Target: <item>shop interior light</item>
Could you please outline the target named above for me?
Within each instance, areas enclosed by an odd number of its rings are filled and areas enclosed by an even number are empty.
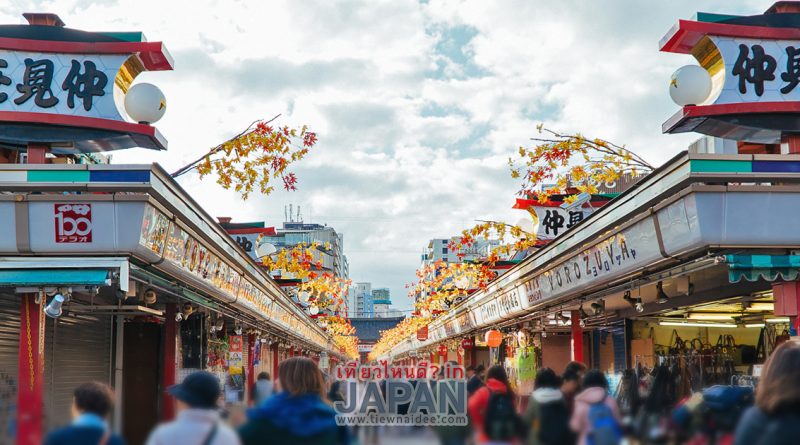
[[[753,323],[749,324],[744,324],[745,328],[763,328],[765,327],[765,323]]]
[[[711,323],[691,322],[669,321],[660,321],[659,324],[660,326],[683,327],[706,327],[729,328],[736,328],[737,326],[732,323]]]
[[[712,313],[694,312],[688,314],[688,319],[693,320],[715,320],[732,321],[735,314],[717,313]]]
[[[557,315],[557,319],[564,325],[565,325],[571,322],[571,318],[563,313],[564,312],[559,312]]]
[[[623,298],[632,306],[633,306],[637,313],[641,313],[644,312],[644,305],[641,296],[634,298],[631,296],[631,292],[632,291],[628,290],[624,292]]]
[[[790,320],[789,317],[775,317],[773,318],[767,318],[764,322],[771,323],[789,323]]]
[[[774,303],[766,302],[753,302],[745,309],[748,311],[759,312],[763,311],[768,312],[774,312]]]
[[[663,290],[663,282],[659,281],[656,286],[657,292],[657,296],[656,303],[661,304],[666,304],[669,300],[669,298]]]

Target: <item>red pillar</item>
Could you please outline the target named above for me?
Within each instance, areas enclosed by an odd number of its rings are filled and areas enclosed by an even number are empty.
[[[278,343],[273,343],[271,347],[272,349],[272,366],[273,372],[272,379],[274,380],[278,379],[279,358],[279,354]]]
[[[24,294],[21,299],[18,378],[17,413],[17,424],[16,445],[38,445],[42,443],[43,398],[44,368],[44,332],[45,322],[43,309],[44,303],[44,296],[37,305],[36,300],[37,294]]]
[[[254,386],[255,382],[254,370],[255,354],[255,346],[256,338],[255,334],[248,334],[247,339],[248,354],[247,369],[247,386],[246,397],[249,398],[250,390]]]
[[[28,164],[43,164],[47,163],[46,158],[47,152],[48,154],[50,150],[47,145],[37,144],[30,143],[32,144],[28,144],[27,151],[27,160]]]
[[[176,383],[176,370],[177,352],[176,343],[178,330],[177,329],[177,323],[175,319],[177,311],[177,303],[166,303],[164,331],[163,368],[162,388],[166,389]],[[162,408],[161,417],[163,421],[168,421],[173,419],[175,415],[175,406],[174,399],[168,394],[165,391],[162,396]]]
[[[580,312],[574,309],[571,313],[571,323],[572,345],[572,360],[583,363],[584,359],[583,354],[583,331],[580,324]]]

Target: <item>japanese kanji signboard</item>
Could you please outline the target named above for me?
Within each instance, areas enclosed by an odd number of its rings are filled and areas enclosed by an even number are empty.
[[[796,88],[800,82],[800,41],[768,41],[753,39],[738,39],[727,37],[710,37],[719,50],[724,66],[724,85],[714,103],[764,102],[783,101],[800,101],[800,89]]]
[[[588,211],[583,209],[567,210],[557,207],[544,207],[534,206],[533,209],[539,217],[539,224],[537,230],[537,240],[551,240],[564,233],[584,219],[587,215]]]
[[[716,137],[760,144],[780,144],[789,135],[800,133],[800,57],[800,4],[791,2],[778,2],[763,14],[751,16],[738,16],[698,13],[696,20],[681,20],[662,38],[661,51],[692,55],[711,77],[711,93],[700,103],[685,106],[662,125],[664,132],[673,133],[693,131]]]
[[[48,145],[54,152],[69,153],[99,152],[134,147],[166,149],[166,141],[153,126],[134,121],[125,111],[124,99],[135,78],[144,71],[172,70],[172,59],[161,42],[147,42],[141,33],[89,32],[65,28],[63,22],[53,14],[25,14],[31,25],[0,25],[0,144],[23,147],[31,143]]]
[[[0,110],[7,111],[42,112],[97,117],[107,119],[124,120],[123,116],[124,110],[120,110],[114,100],[113,80],[128,56],[116,55],[100,55],[84,56],[4,51],[0,50]]]

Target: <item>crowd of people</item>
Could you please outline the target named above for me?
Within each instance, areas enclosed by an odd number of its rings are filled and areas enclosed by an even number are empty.
[[[610,395],[608,382],[602,371],[588,370],[584,364],[577,362],[570,362],[561,376],[548,367],[537,370],[533,391],[524,410],[520,410],[518,396],[512,389],[504,367],[498,365],[490,367],[482,379],[484,369],[480,367],[470,371],[468,410],[476,444],[496,444],[563,445],[570,444],[591,445],[610,445],[620,443],[623,437],[622,419],[615,399]]]
[[[469,426],[443,426],[434,428],[442,445],[523,445],[614,445],[631,436],[604,374],[572,361],[560,375],[548,367],[537,370],[532,393],[523,397],[515,393],[503,366],[467,368],[467,380]],[[255,406],[240,418],[230,415],[223,419],[219,403],[221,392],[219,380],[212,374],[198,370],[167,390],[176,400],[178,413],[175,419],[159,426],[151,432],[146,445],[268,445],[348,445],[355,442],[358,433],[337,425],[333,402],[343,400],[339,381],[327,382],[316,363],[305,357],[293,357],[281,363],[277,380],[273,382],[267,373],[260,374],[250,396]],[[730,440],[736,445],[779,445],[795,443],[800,435],[800,340],[785,342],[775,350],[765,365],[753,406],[744,411]],[[112,388],[100,383],[85,383],[74,390],[72,424],[49,433],[44,445],[125,445],[124,439],[112,433],[107,423],[114,404]]]
[[[346,445],[350,443],[347,429],[336,425],[335,412],[330,401],[328,387],[318,366],[310,358],[294,357],[280,363],[278,382],[272,382],[268,373],[261,373],[252,390],[253,407],[242,420],[229,414],[224,420],[219,403],[222,393],[219,380],[215,375],[200,370],[189,375],[180,383],[167,389],[175,400],[178,415],[174,420],[158,426],[150,434],[146,445],[268,445],[279,444],[302,445]],[[76,387],[73,396],[73,420],[71,424],[51,432],[44,441],[44,445],[125,445],[124,439],[110,430],[108,419],[113,409],[113,390],[106,384],[91,382]]]
[[[484,374],[483,367],[469,369],[469,408],[471,435],[463,435],[462,445],[472,441],[479,445],[522,444],[533,445],[616,445],[629,439],[629,443],[654,443],[640,437],[623,418],[619,407],[609,388],[608,380],[602,372],[588,369],[581,363],[571,361],[560,376],[550,368],[539,369],[525,409],[515,409],[519,397],[512,389],[503,366],[493,366]],[[668,443],[756,445],[785,445],[798,443],[800,435],[800,341],[794,340],[783,344],[774,351],[765,365],[756,391],[754,405],[732,410],[730,406],[722,406],[723,410],[736,413],[726,434],[698,434]],[[708,398],[715,394],[739,394],[724,387],[711,388]],[[672,428],[680,429],[677,415],[664,421]],[[734,399],[723,399],[722,404],[735,405]],[[442,445],[453,445],[454,441],[442,439]],[[710,412],[715,409],[710,402],[704,410]]]

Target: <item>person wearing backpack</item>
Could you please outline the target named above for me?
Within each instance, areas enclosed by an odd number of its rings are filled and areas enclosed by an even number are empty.
[[[510,386],[507,374],[502,366],[497,365],[490,367],[487,373],[486,384],[475,392],[468,400],[468,410],[477,438],[477,444],[508,444],[518,442],[522,428],[521,421],[515,409],[515,396]]]
[[[590,370],[585,376],[582,385],[584,389],[576,396],[574,410],[570,423],[572,430],[579,435],[578,445],[618,445],[622,440],[623,436],[621,415],[617,404],[613,397],[608,394],[608,382],[603,373],[597,370]]]
[[[755,397],[755,406],[751,407],[743,414],[735,433],[734,445],[780,445],[797,444],[800,436],[800,341],[790,339],[777,347],[767,361],[760,377]]]
[[[551,368],[541,368],[537,372],[534,384],[534,390],[526,411],[523,417],[523,423],[528,429],[525,445],[567,445],[575,443],[575,436],[569,427],[570,415],[565,399],[560,389],[561,385],[561,378]]]

